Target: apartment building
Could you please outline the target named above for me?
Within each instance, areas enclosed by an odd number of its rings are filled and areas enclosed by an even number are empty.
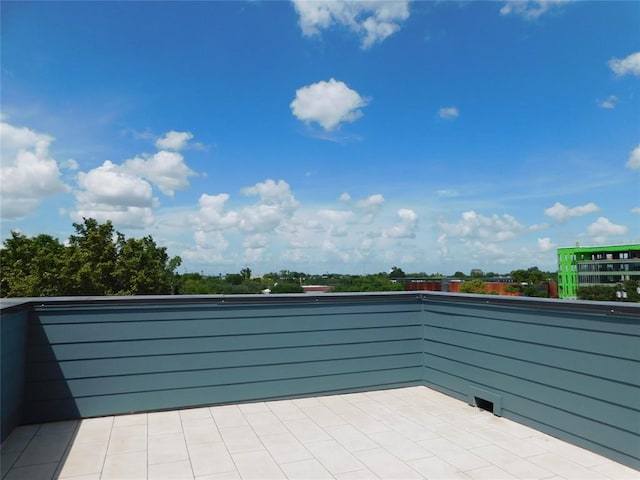
[[[635,280],[640,282],[640,244],[628,244],[590,247],[584,246],[565,247],[557,249],[559,272],[558,270],[559,298],[576,299],[578,288],[584,286],[606,285],[610,286],[621,284],[629,280]]]

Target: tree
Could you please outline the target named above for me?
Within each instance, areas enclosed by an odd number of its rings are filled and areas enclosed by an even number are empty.
[[[0,289],[2,297],[23,297],[56,296],[65,294],[67,282],[63,275],[64,265],[67,259],[65,247],[57,239],[44,234],[31,238],[14,231],[9,238],[4,241],[4,248],[0,249]]]
[[[550,280],[550,274],[541,271],[536,267],[532,267],[526,270],[522,269],[515,270],[511,272],[512,279],[520,285],[518,287],[521,294],[525,296],[534,297],[544,297],[548,296],[548,292],[546,288],[537,288],[542,284],[547,284]]]
[[[393,291],[400,291],[404,289],[402,283],[398,282],[394,282],[389,279],[386,273],[380,273],[376,274],[363,276],[342,276],[338,282],[333,286],[332,291],[335,292],[370,292]]]
[[[395,266],[393,266],[389,274],[389,278],[402,278],[406,277],[406,275],[404,271],[400,268]]]
[[[474,280],[462,282],[458,290],[461,294],[462,293],[488,294],[487,288],[484,282],[480,279],[474,279]]]
[[[178,293],[176,269],[182,263],[180,257],[169,258],[164,247],[158,247],[151,236],[140,239],[127,239],[121,233],[115,232],[111,221],[101,224],[93,219],[83,219],[83,223],[74,223],[75,234],[70,236],[68,246],[62,245],[58,240],[45,234],[30,238],[15,232],[6,240],[0,254],[2,296],[117,295],[158,294]]]
[[[251,274],[252,272],[250,268],[246,267],[241,270],[240,273],[244,279],[245,280],[250,280],[251,278]]]
[[[591,286],[585,286],[579,287],[577,291],[577,295],[578,299],[582,300],[603,301],[614,301],[616,298],[616,286],[600,285],[595,285]]]
[[[64,269],[65,278],[69,279],[69,295],[113,295],[119,292],[115,276],[117,257],[117,245],[114,239],[116,235],[113,225],[110,221],[100,224],[93,218],[84,218],[82,223],[73,223],[76,234],[69,237],[68,261]]]
[[[141,239],[125,239],[124,235],[118,233],[117,247],[118,253],[114,275],[118,295],[177,293],[177,276],[173,273],[181,263],[180,257],[169,258],[164,247],[158,247],[150,235]]]

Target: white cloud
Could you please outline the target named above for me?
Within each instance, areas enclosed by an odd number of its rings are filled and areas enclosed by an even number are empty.
[[[154,202],[152,188],[148,182],[130,173],[109,161],[105,161],[102,165],[86,173],[80,172],[77,177],[78,185],[81,190],[76,194],[77,200],[83,204],[89,203],[122,206],[145,207],[151,207]]]
[[[364,199],[360,200],[356,203],[356,206],[363,211],[363,216],[361,219],[361,223],[372,223],[382,208],[385,200],[381,194],[374,194]]]
[[[640,169],[640,145],[637,146],[637,147],[633,149],[626,164],[626,166],[632,169],[636,170]]]
[[[282,225],[287,219],[291,218],[298,205],[298,203],[291,192],[289,184],[282,180],[276,182],[272,179],[268,179],[263,182],[258,183],[253,186],[242,189],[243,194],[249,196],[258,196],[259,200],[256,204],[242,209],[239,213],[239,229],[245,232],[258,233],[263,233],[272,232]]]
[[[194,239],[198,248],[205,249],[212,249],[221,252],[225,251],[229,248],[229,243],[222,232],[217,231],[213,232],[206,232],[202,230],[197,230],[194,234]]]
[[[0,189],[2,197],[2,205],[1,214],[3,218],[20,218],[34,212],[45,198],[68,191],[69,187],[61,180],[59,166],[55,159],[50,156],[49,149],[53,137],[39,133],[25,127],[16,127],[5,122],[0,122],[0,131],[1,160],[0,173]]]
[[[334,25],[344,26],[361,37],[361,48],[366,49],[377,43],[381,42],[400,29],[400,24],[410,16],[408,0],[366,1],[338,0],[293,0],[294,7],[299,16],[299,24],[304,36],[318,36],[321,30],[327,29]]]
[[[158,138],[155,143],[156,147],[160,150],[173,150],[175,151],[184,149],[187,145],[189,140],[193,139],[193,134],[190,132],[180,132],[171,130],[162,137]]]
[[[115,225],[120,227],[137,228],[142,228],[152,225],[155,219],[151,208],[127,206],[117,206],[105,204],[79,204],[75,211],[71,212],[70,216],[74,221],[79,222],[84,218],[92,218],[104,223],[109,220]]]
[[[592,236],[597,243],[605,243],[608,237],[624,235],[628,230],[628,226],[613,224],[607,217],[600,217],[587,228],[587,233]]]
[[[629,74],[631,75],[640,76],[640,52],[636,52],[629,55],[623,59],[613,58],[607,63],[611,69],[616,75],[621,76]]]
[[[343,202],[348,202],[351,198],[351,196],[346,192],[345,192],[340,195],[339,200]]]
[[[494,214],[490,217],[479,214],[474,211],[468,211],[463,213],[460,221],[453,223],[442,221],[439,222],[439,226],[442,232],[448,236],[456,237],[460,239],[478,239],[487,240],[491,242],[501,242],[512,239],[525,228],[513,216],[506,214],[500,215]]]
[[[173,196],[175,190],[189,187],[188,177],[196,175],[185,163],[183,157],[179,152],[163,150],[151,155],[136,156],[119,165],[107,160],[100,166],[85,172],[79,172],[77,176],[78,189],[75,193],[76,201],[76,211],[71,213],[72,218],[92,217],[102,221],[111,220],[115,225],[139,228],[149,225],[154,221],[153,208],[159,204],[154,195],[152,184],[166,195]],[[159,146],[174,148],[183,148],[192,135],[187,132],[171,132],[157,142]]]
[[[174,195],[175,190],[186,189],[189,185],[188,178],[197,174],[184,163],[184,158],[180,153],[167,151],[160,151],[147,158],[141,157],[137,157],[130,159],[125,162],[124,167],[134,173],[148,180],[157,186],[165,195],[170,196]]]
[[[528,20],[535,20],[552,8],[557,7],[568,2],[570,0],[509,0],[500,10],[500,15],[509,15],[511,14],[518,15]]]
[[[636,207],[634,207],[631,209],[631,213],[636,215],[640,215],[640,206]]]
[[[224,193],[215,195],[202,194],[199,199],[199,212],[198,223],[201,229],[206,231],[221,230],[232,228],[238,225],[239,221],[237,212],[224,212],[225,204],[229,198],[229,194]]]
[[[542,238],[538,238],[537,241],[537,245],[539,250],[543,252],[546,252],[554,249],[557,245],[551,241],[552,240],[548,237],[544,237]]]
[[[151,224],[154,220],[152,210],[157,201],[154,197],[151,185],[143,179],[129,172],[121,166],[116,165],[109,161],[105,161],[102,165],[87,172],[80,172],[77,176],[78,189],[75,194],[77,204],[76,210],[70,214],[75,221],[90,217],[100,221],[110,220],[117,225],[138,228]]]
[[[600,106],[601,107],[607,109],[614,109],[616,106],[618,99],[618,97],[614,95],[609,95],[606,100],[600,101],[598,102]]]
[[[397,213],[401,220],[384,234],[390,238],[415,238],[418,221],[418,216],[415,211],[408,209],[400,209]]]
[[[321,81],[301,88],[296,91],[296,98],[291,102],[290,107],[294,116],[305,123],[316,122],[326,131],[331,131],[344,122],[353,122],[363,115],[360,109],[368,104],[367,100],[361,97],[356,91],[351,89],[343,82],[331,78],[329,81]]]
[[[591,202],[581,206],[570,208],[563,204],[558,202],[556,202],[553,206],[544,210],[544,214],[559,222],[563,222],[572,217],[582,216],[602,210],[595,203]]]
[[[444,107],[439,109],[438,114],[439,117],[445,119],[451,120],[457,118],[459,115],[459,110],[455,107]]]

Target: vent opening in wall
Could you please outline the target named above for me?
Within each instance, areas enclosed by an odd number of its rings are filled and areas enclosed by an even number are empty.
[[[501,416],[502,412],[503,400],[501,395],[495,391],[491,391],[476,386],[470,385],[468,391],[467,399],[469,404],[470,405],[492,413],[497,416]]]
[[[493,413],[494,413],[494,403],[485,399],[478,397],[474,397],[474,400],[475,404],[479,409]]]

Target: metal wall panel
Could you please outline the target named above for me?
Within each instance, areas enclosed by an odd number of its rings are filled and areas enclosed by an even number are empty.
[[[246,304],[220,301],[175,304],[159,302],[132,306],[126,303],[96,306],[90,303],[59,306],[54,304],[35,307],[29,330],[29,356],[25,377],[24,422],[35,422],[202,405],[421,384],[423,367],[420,305],[413,296],[397,301],[316,301],[312,300],[271,303],[271,298]]]
[[[26,355],[27,321],[28,312],[25,308],[17,311],[3,312],[0,324],[0,363],[1,369],[0,408],[2,412],[0,426],[0,437],[3,441],[15,426],[20,425],[22,420],[24,375]]]
[[[640,317],[636,314],[601,308],[589,311],[577,305],[573,308],[556,308],[550,303],[526,307],[500,302],[454,302],[424,298],[424,337],[425,384],[471,403],[495,400],[499,402],[502,415],[637,468],[640,467]]]

